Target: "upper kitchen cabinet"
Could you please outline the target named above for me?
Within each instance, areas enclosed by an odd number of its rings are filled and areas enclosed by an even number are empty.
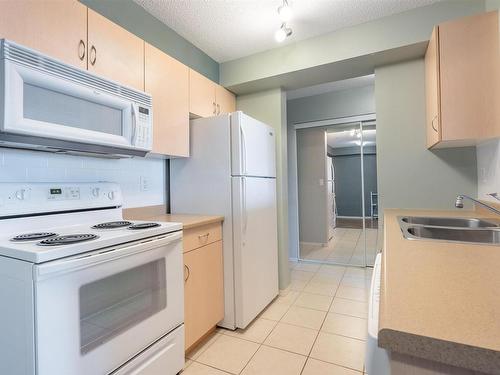
[[[92,10],[88,8],[88,70],[94,73],[139,90],[144,90],[144,41]]]
[[[498,125],[498,72],[500,67],[499,44],[498,13],[495,11],[444,23],[435,28],[428,46],[425,58],[427,121],[427,147],[453,147],[473,145],[484,139],[500,136]]]
[[[83,69],[87,69],[87,7],[74,0],[37,1],[17,0],[0,1],[0,38],[5,38],[53,57],[64,62]]]
[[[189,156],[189,68],[158,49],[146,43],[145,48],[145,91],[152,95],[154,110],[153,120],[154,122],[153,153],[174,156]]]
[[[216,89],[216,106],[217,114],[234,112],[236,109],[236,102],[234,94],[223,87],[217,84]]]
[[[189,107],[189,112],[197,117],[207,117],[214,116],[219,114],[233,112],[236,106],[234,94],[195,71],[190,68],[189,73],[190,78],[189,81],[190,100]]]
[[[209,117],[217,114],[216,99],[216,84],[204,76],[190,68],[189,73],[189,112],[194,115],[200,117]]]

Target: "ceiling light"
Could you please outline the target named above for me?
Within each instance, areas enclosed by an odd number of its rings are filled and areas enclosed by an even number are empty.
[[[293,15],[293,13],[290,5],[289,5],[287,0],[284,0],[283,5],[278,8],[278,13],[280,17],[283,22],[287,22],[290,21]]]
[[[287,27],[285,23],[283,23],[280,28],[280,29],[277,30],[275,34],[275,38],[277,42],[283,42],[286,38],[292,34],[292,29]]]

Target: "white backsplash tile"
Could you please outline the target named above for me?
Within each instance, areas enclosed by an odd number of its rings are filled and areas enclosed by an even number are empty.
[[[165,172],[165,161],[161,159],[145,158],[117,159],[119,160],[53,154],[41,152],[0,148],[0,182],[89,182],[106,181],[118,183],[122,189],[124,200],[124,207],[133,207],[164,204],[166,179]],[[140,182],[141,176],[147,180],[148,191],[142,191]]]
[[[498,192],[500,195],[500,139],[496,139],[478,145],[476,149],[477,151],[478,187],[478,198],[482,200],[497,201],[488,195],[488,193]]]

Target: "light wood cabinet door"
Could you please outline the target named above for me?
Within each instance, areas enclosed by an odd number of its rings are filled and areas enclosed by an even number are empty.
[[[190,77],[189,79],[190,95],[189,112],[194,115],[200,117],[208,117],[216,115],[217,111],[216,104],[216,84],[204,76],[194,70],[190,69],[189,73]]]
[[[439,55],[438,28],[436,27],[433,31],[427,49],[425,56],[425,79],[426,101],[427,147],[430,148],[440,141],[440,104],[439,81]]]
[[[87,40],[87,7],[75,0],[55,0],[51,1],[35,0],[2,0],[0,4],[0,38],[8,39],[74,66],[84,69],[87,68],[86,44]]]
[[[491,136],[496,126],[497,111],[494,109],[498,106],[497,83],[496,77],[500,64],[498,51],[499,47],[498,12],[495,11],[448,22],[439,25],[439,61],[441,128],[441,140],[452,145],[464,145],[475,144],[478,140]]]
[[[127,86],[143,91],[144,89],[144,41],[92,10],[88,8],[88,70],[92,72]]]
[[[217,114],[230,113],[236,111],[236,102],[235,95],[231,92],[223,87],[217,84],[216,89],[216,98]]]
[[[184,254],[185,301],[185,349],[187,350],[215,326],[224,316],[222,241],[213,243],[191,251]]]
[[[154,128],[153,141],[153,152],[159,154],[184,157],[189,156],[189,68],[158,49],[146,43],[145,48],[145,91],[152,95]]]

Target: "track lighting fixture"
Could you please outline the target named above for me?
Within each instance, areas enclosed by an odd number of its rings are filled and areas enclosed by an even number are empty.
[[[277,30],[275,34],[275,38],[277,42],[282,42],[288,37],[292,34],[292,29],[288,27],[287,27],[285,23],[283,23],[280,28],[280,29]]]
[[[282,21],[281,27],[275,32],[275,38],[277,42],[282,42],[288,37],[292,34],[292,29],[285,24],[292,18],[292,10],[288,1],[289,0],[283,0],[283,4],[278,8],[278,13]]]

